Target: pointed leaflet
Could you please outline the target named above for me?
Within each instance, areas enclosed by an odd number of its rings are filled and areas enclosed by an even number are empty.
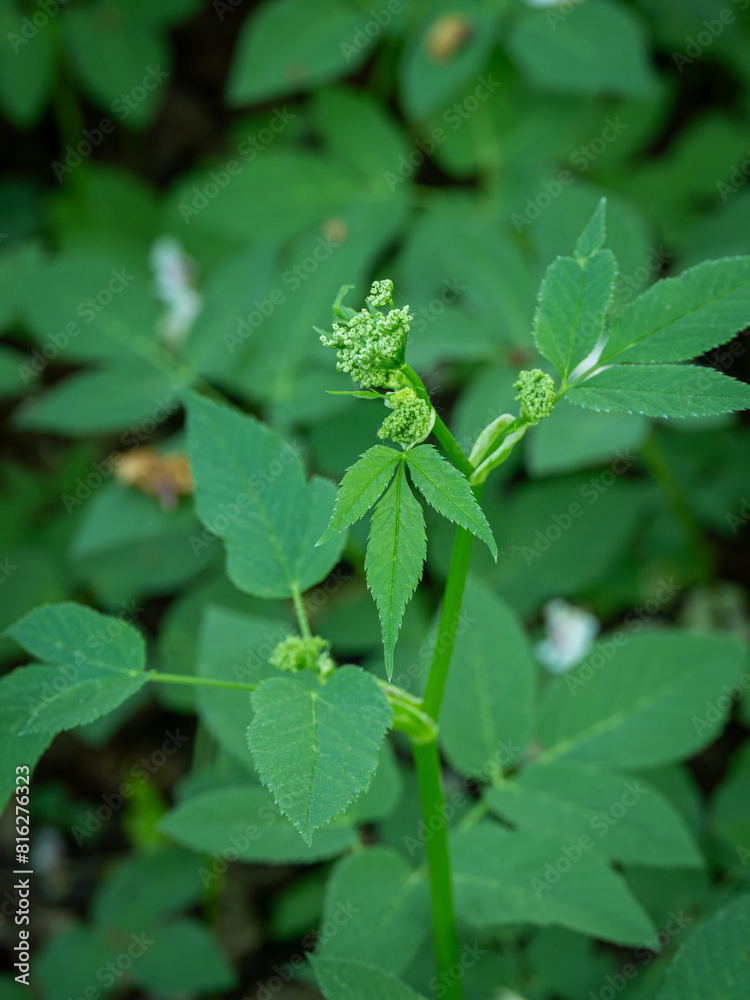
[[[54,665],[46,666],[32,665],[17,672],[16,689],[23,695],[26,706],[26,718],[20,733],[56,733],[91,721],[110,712],[146,683],[145,664],[145,647],[142,637],[131,625],[72,602],[55,605],[45,605],[34,610],[7,629],[6,633],[22,645],[32,654]]]
[[[378,751],[392,720],[392,713],[386,698],[373,676],[353,666],[345,666],[334,672],[323,685],[310,674],[266,679],[260,684],[251,699],[255,715],[248,731],[248,741],[261,779],[271,790],[280,808],[310,845],[313,832],[342,812],[370,783],[378,763]]]
[[[414,484],[436,510],[451,521],[458,524],[485,542],[495,559],[497,559],[497,547],[485,515],[478,503],[466,478],[437,452],[433,445],[420,445],[406,451],[406,459]]]
[[[457,917],[478,928],[526,922],[541,926],[559,925],[598,938],[626,945],[642,945],[652,937],[654,930],[649,918],[633,897],[623,879],[578,843],[564,855],[566,843],[555,832],[511,833],[494,823],[483,822],[473,828],[456,834],[451,840]]]
[[[750,408],[750,386],[720,373],[712,368],[688,365],[613,365],[576,386],[567,393],[568,400],[587,409],[645,414],[652,417],[683,417],[711,415]]]
[[[347,470],[338,492],[335,508],[327,529],[317,544],[320,545],[361,518],[372,505],[379,499],[392,478],[395,464],[402,456],[402,452],[382,445],[375,445],[362,455],[356,463]]]
[[[343,817],[315,833],[310,846],[305,845],[296,829],[280,811],[267,790],[259,786],[244,784],[194,794],[168,812],[158,821],[158,830],[196,852],[246,861],[273,864],[311,864],[334,857],[351,848],[357,841],[357,833]]]
[[[209,530],[223,538],[227,552],[227,572],[234,584],[251,595],[267,598],[283,598],[321,582],[339,559],[344,539],[315,548],[315,543],[325,528],[333,502],[334,484],[315,476],[306,483],[301,461],[293,448],[269,428],[250,417],[189,392],[185,397],[188,416],[188,439],[198,515]]]
[[[748,955],[748,942],[750,938],[750,895],[743,894],[698,927],[681,945],[667,972],[657,1000],[735,1000],[745,1000],[750,994],[750,959]]]
[[[550,361],[564,378],[591,353],[604,331],[605,317],[611,301],[617,270],[615,257],[610,250],[596,250],[590,258],[558,257],[548,268],[540,290],[538,304],[534,319],[534,333],[536,344],[542,355]]]
[[[632,865],[658,867],[702,867],[703,861],[690,833],[679,814],[654,786],[642,780],[607,771],[595,765],[560,761],[548,764],[532,764],[511,779],[486,791],[486,800],[493,811],[511,822],[524,834],[532,836],[539,830],[552,829],[564,844],[581,843],[579,838],[588,837],[592,840],[591,853],[603,859]]]
[[[612,323],[601,361],[606,362],[614,359],[630,362],[674,362],[692,359],[711,349],[727,342],[750,322],[750,255],[704,262],[674,278],[662,279],[625,308],[619,317]]]
[[[376,602],[380,618],[387,676],[391,678],[393,670],[393,654],[404,611],[421,577],[426,553],[426,541],[424,517],[420,504],[413,495],[406,480],[403,458],[393,481],[385,495],[379,502],[373,514],[367,548],[365,564],[368,585]]]
[[[332,959],[312,955],[310,959],[321,990],[326,1000],[427,1000],[424,996],[415,992],[411,988],[391,974],[376,966],[345,958]]]
[[[606,235],[606,198],[601,198],[592,216],[577,241],[574,252],[576,257],[583,260],[593,256],[595,252],[601,249],[604,243]]]

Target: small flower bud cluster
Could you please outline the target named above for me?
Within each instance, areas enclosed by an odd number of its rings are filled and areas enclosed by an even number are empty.
[[[390,438],[406,447],[427,437],[433,426],[433,410],[429,403],[418,396],[414,389],[406,387],[388,396],[386,404],[394,410],[386,419],[378,431],[378,438]]]
[[[375,281],[372,285],[369,295],[366,300],[376,307],[384,307],[388,305],[392,305],[393,291],[393,282],[388,278],[383,280]]]
[[[321,336],[321,343],[337,350],[337,369],[347,373],[365,389],[393,384],[393,372],[403,365],[407,338],[412,317],[407,306],[381,314],[373,309],[363,309],[345,324],[334,323],[331,337]],[[393,291],[392,282],[386,280],[374,283],[368,300],[372,306],[388,304]]]
[[[514,398],[521,403],[521,413],[528,424],[536,424],[551,413],[555,402],[555,387],[553,379],[539,369],[527,371],[522,371],[513,386],[520,393]]]
[[[316,670],[328,674],[333,667],[333,661],[329,655],[330,643],[318,636],[306,638],[295,636],[290,636],[277,645],[269,657],[269,663],[280,670],[290,672],[306,669]]]

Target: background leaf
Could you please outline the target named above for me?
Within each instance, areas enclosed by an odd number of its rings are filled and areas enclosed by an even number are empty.
[[[199,514],[205,525],[224,540],[228,553],[227,572],[235,584],[247,592],[262,597],[289,597],[296,590],[303,591],[323,580],[338,560],[344,539],[314,547],[327,523],[334,498],[334,484],[316,477],[306,483],[298,454],[278,436],[255,420],[192,394],[187,400],[189,448]]]

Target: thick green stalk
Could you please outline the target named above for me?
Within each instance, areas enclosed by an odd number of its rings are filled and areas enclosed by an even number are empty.
[[[467,529],[457,528],[449,572],[442,607],[436,643],[422,706],[424,712],[437,722],[439,714],[455,642],[465,587],[473,545],[474,537]],[[481,498],[482,484],[472,487],[478,502]]]
[[[440,758],[436,738],[426,742],[412,742],[419,787],[425,833],[429,835],[426,844],[431,886],[433,925],[438,981],[445,992],[440,994],[448,1000],[462,1000],[461,978],[455,972],[461,968],[454,910],[449,850],[441,778]],[[437,723],[455,641],[474,537],[469,531],[459,528],[456,535],[449,573],[445,590],[436,644],[422,706],[423,712]],[[482,487],[474,488],[475,496],[480,499]]]
[[[453,893],[439,754],[436,739],[412,745],[419,787],[430,877],[432,909],[433,930],[438,982],[441,988],[440,995],[446,1000],[462,1000],[462,988],[460,976],[456,976],[456,970],[460,969],[460,957],[453,903]]]

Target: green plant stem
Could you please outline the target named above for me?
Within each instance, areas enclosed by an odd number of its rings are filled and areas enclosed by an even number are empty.
[[[222,681],[222,680],[174,674],[170,674],[147,670],[146,675],[148,681],[196,686],[212,687],[237,690],[242,690],[250,692],[255,691],[258,685],[238,682]]]
[[[453,894],[447,832],[441,778],[440,759],[436,739],[423,743],[413,743],[412,747],[419,787],[424,829],[431,833],[426,843],[431,889],[433,930],[438,980],[445,989],[442,995],[446,1000],[462,1000],[462,988],[460,978],[455,978],[455,968],[460,968],[460,958],[453,903]]]
[[[457,528],[449,572],[444,595],[436,643],[422,706],[424,712],[437,722],[439,714],[455,642],[460,613],[474,540],[474,536],[466,529]],[[481,497],[483,483],[473,487],[473,491],[478,501]]]
[[[468,458],[440,416],[436,412],[433,432],[449,458],[458,469],[469,479],[474,470]],[[425,399],[430,402],[429,394],[420,377],[410,366],[404,365],[402,370],[412,387]]]
[[[297,586],[293,586],[292,593],[294,606],[300,629],[303,638],[308,639],[312,635],[306,611],[300,590]]]

